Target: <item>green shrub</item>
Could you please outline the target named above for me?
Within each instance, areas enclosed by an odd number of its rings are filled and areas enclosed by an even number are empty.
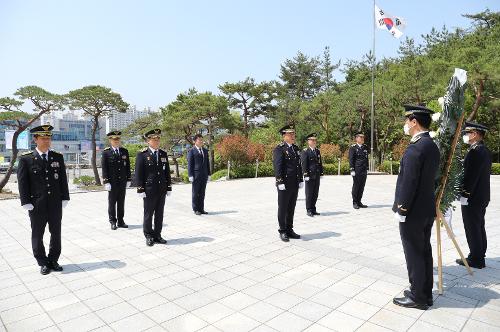
[[[338,162],[334,164],[323,164],[324,172],[325,175],[338,175]],[[350,173],[349,163],[347,162],[341,162],[340,170],[341,175],[349,175]]]
[[[130,167],[132,171],[136,168],[135,167],[136,157],[134,156],[129,156],[130,163]]]
[[[185,170],[180,173],[181,181],[185,183],[189,183],[189,179],[188,172],[189,171]]]
[[[186,156],[182,155],[184,156],[182,156],[178,158],[177,159],[178,164],[183,168],[187,168],[187,160]]]
[[[492,166],[491,174],[494,175],[500,175],[500,163],[493,163]]]
[[[84,175],[73,179],[73,183],[77,185],[85,186],[89,186],[94,185],[96,184],[95,180],[93,176],[88,176]]]
[[[390,174],[391,173],[391,169],[390,167],[392,161],[392,173],[394,174],[398,174],[399,171],[400,163],[399,161],[394,161],[384,160],[378,167],[378,171],[383,172]]]
[[[224,169],[217,171],[212,174],[211,176],[211,180],[213,181],[218,180],[222,178],[227,176],[227,169]]]

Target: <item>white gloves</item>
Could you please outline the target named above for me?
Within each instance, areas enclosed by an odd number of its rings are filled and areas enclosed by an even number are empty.
[[[406,216],[403,216],[396,212],[394,215],[394,219],[399,222],[405,222],[406,220]]]
[[[104,186],[105,190],[110,191],[111,191],[111,184],[109,183],[108,183],[104,184]]]
[[[304,177],[305,182],[306,181],[309,181],[311,179],[308,177]]]
[[[27,203],[29,204],[22,205],[22,209],[23,208],[26,210],[30,211],[34,209],[34,207],[31,203]]]
[[[278,186],[278,190],[286,190],[285,185],[286,184],[279,184]]]
[[[62,203],[62,208],[66,208],[66,207],[68,204],[69,200],[63,200]]]
[[[354,178],[355,174],[355,171],[351,171],[350,173],[352,177],[353,176]]]
[[[468,205],[468,198],[464,197],[460,197],[460,204],[466,206]]]
[[[142,192],[144,193],[137,193],[139,199],[140,198],[145,198],[146,197],[146,193]]]
[[[192,182],[194,181],[194,177],[190,176],[192,177],[189,177],[189,181]]]
[[[299,189],[302,188],[303,188],[304,184],[303,182],[299,182]]]
[[[127,181],[126,186],[128,189],[131,185],[131,181]]]
[[[166,194],[167,196],[171,196],[172,191],[171,193],[171,191],[167,191]]]

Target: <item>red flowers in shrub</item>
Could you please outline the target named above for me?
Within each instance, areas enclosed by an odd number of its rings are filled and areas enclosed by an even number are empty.
[[[241,135],[229,135],[222,138],[221,142],[215,146],[216,151],[224,162],[230,160],[233,165],[242,165],[251,163],[255,163],[256,160],[263,161],[265,156],[265,147],[263,144],[251,142],[249,139]]]

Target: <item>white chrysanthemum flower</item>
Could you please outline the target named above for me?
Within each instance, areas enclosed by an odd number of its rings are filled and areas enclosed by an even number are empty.
[[[439,111],[438,113],[434,113],[432,116],[432,120],[434,121],[438,121],[440,119],[441,115],[441,114]]]
[[[433,131],[430,131],[429,134],[431,138],[434,138],[438,135],[437,132]]]

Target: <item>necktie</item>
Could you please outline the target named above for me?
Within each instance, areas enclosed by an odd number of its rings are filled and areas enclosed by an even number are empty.
[[[154,151],[153,156],[156,163],[158,163],[157,156],[157,151]]]
[[[198,148],[199,152],[202,156],[202,159],[204,157],[203,152],[201,148]]]
[[[44,153],[43,152],[42,157],[44,165],[44,167],[47,167],[47,163],[48,163],[47,159],[47,155],[48,154]]]

